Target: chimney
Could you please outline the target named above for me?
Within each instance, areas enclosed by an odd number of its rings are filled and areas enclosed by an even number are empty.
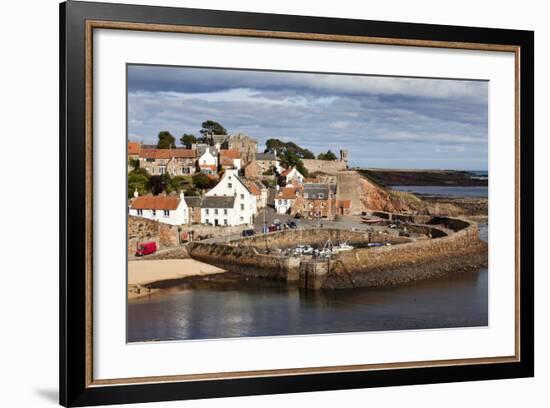
[[[139,192],[138,192],[137,188],[136,188],[133,194],[134,198],[137,198],[139,196]]]
[[[179,196],[180,200],[184,200],[184,194],[183,189],[181,192],[180,190]]]

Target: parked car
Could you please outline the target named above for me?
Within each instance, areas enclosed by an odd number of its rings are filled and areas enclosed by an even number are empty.
[[[302,216],[300,213],[296,213],[294,216],[295,219],[299,219],[303,217]]]
[[[278,219],[274,219],[273,222],[273,224],[277,225],[281,224],[281,221]]]
[[[243,230],[242,232],[242,236],[244,237],[253,236],[255,235],[255,231],[252,229],[246,229],[248,230]]]
[[[148,243],[144,243],[138,244],[135,256],[142,256],[155,253],[157,250],[157,246],[156,242],[146,242]]]
[[[298,228],[297,227],[297,225],[294,221],[288,220],[286,224],[289,228],[294,229]]]

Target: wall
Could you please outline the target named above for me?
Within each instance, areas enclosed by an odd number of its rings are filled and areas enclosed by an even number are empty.
[[[335,174],[340,171],[345,170],[348,165],[343,161],[338,160],[330,161],[311,159],[302,159],[304,166],[308,171],[310,173],[321,172],[329,174]]]
[[[487,244],[479,239],[477,226],[473,224],[451,235],[430,240],[419,241],[396,246],[364,249],[357,249],[353,251],[340,253],[331,261],[330,268],[322,287],[327,288],[344,288],[389,286],[441,276],[451,272],[460,272],[473,269],[487,264],[488,252]]]
[[[127,237],[128,241],[127,251],[129,256],[132,256],[135,252],[138,243],[155,241],[160,249],[179,245],[179,236],[178,227],[147,219],[142,217],[128,216],[128,233]]]

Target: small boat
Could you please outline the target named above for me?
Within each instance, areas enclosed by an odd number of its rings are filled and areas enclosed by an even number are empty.
[[[334,247],[333,250],[335,252],[339,252],[352,250],[355,248],[345,242],[343,242],[339,244],[339,245]]]
[[[361,216],[361,222],[367,224],[376,224],[382,222],[383,220],[382,218],[376,217]]]

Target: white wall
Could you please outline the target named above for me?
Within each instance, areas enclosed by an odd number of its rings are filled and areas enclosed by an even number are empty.
[[[18,168],[18,177],[6,177],[3,186],[3,196],[33,196],[27,200],[18,200],[20,214],[38,214],[25,225],[20,217],[4,217],[2,225],[1,248],[9,248],[0,258],[3,291],[0,300],[4,328],[10,328],[2,337],[0,352],[0,379],[4,385],[1,405],[12,407],[57,407],[58,349],[58,262],[57,245],[58,223],[58,187],[57,182],[58,136],[58,2],[51,0],[29,0],[25,2],[5,2],[0,10],[5,17],[0,27],[2,41],[1,88],[0,100],[5,112],[0,123],[4,151],[14,151],[26,143],[25,158],[34,166],[20,166],[20,158],[11,154],[2,161],[3,174]],[[516,1],[468,1],[456,2],[395,0],[391,2],[360,2],[353,0],[329,1],[283,0],[264,2],[248,0],[185,0],[157,1],[150,0],[145,3],[205,8],[371,19],[527,29],[536,29],[537,110],[535,128],[538,135],[536,153],[537,209],[543,209],[550,200],[546,179],[550,171],[547,153],[550,149],[546,94],[550,87],[550,54],[548,50],[550,30],[545,2],[532,0]],[[134,405],[143,408],[193,407],[262,408],[297,407],[371,406],[440,408],[489,407],[545,407],[548,402],[547,386],[550,382],[550,331],[548,323],[550,300],[546,293],[550,284],[544,232],[550,230],[550,218],[539,216],[537,225],[536,334],[537,378],[531,379],[398,387],[345,391]],[[0,200],[0,209],[3,214],[11,212],[11,200]],[[37,231],[48,234],[48,246],[36,242]],[[31,184],[20,180],[35,180]],[[41,181],[37,182],[37,170]]]

